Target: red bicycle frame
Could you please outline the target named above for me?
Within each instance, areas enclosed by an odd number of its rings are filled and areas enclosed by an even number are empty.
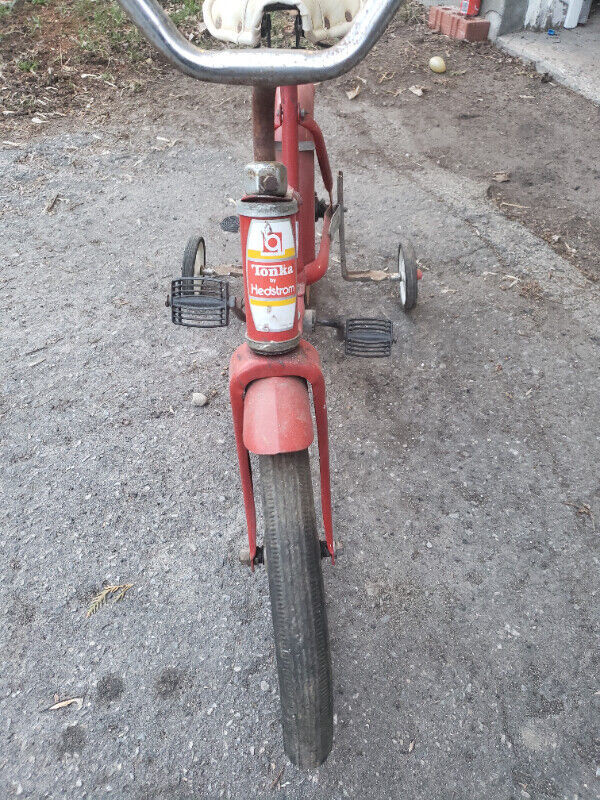
[[[255,88],[253,96],[254,153],[256,161],[274,162],[278,144],[281,148],[279,160],[286,166],[288,178],[287,212],[275,212],[285,204],[267,206],[271,213],[264,213],[246,197],[242,202],[241,225],[246,314],[249,343],[242,344],[233,354],[230,365],[230,393],[236,442],[247,524],[251,566],[256,556],[256,517],[250,453],[271,455],[306,449],[314,439],[307,382],[312,388],[320,461],[321,501],[326,541],[332,561],[334,557],[327,416],[324,380],[317,351],[302,336],[306,287],[322,278],[328,268],[330,249],[329,229],[333,210],[333,179],[323,136],[314,118],[314,85],[283,87],[277,90]],[[281,246],[277,269],[269,268],[268,256],[262,253],[263,261],[255,264],[249,236],[254,221],[253,210],[263,217],[272,216],[283,232],[271,231],[274,247]],[[253,305],[277,302],[291,305],[295,299],[293,327],[279,332],[262,333],[253,320]],[[325,215],[319,253],[315,256],[314,152],[331,203]],[[270,271],[286,277],[271,280],[285,299],[277,301],[260,300],[260,293],[269,290],[253,282],[253,275],[269,275]],[[255,351],[264,343],[264,348],[290,349],[273,355]],[[283,240],[292,230],[293,244],[286,250]]]

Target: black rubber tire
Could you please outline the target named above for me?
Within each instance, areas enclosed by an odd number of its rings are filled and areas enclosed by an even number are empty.
[[[193,235],[188,241],[184,253],[182,265],[182,277],[196,277],[203,274],[204,268],[206,265],[206,252],[205,241],[203,237],[198,235]],[[203,255],[201,259],[202,265],[200,272],[197,262],[198,252],[201,248]]]
[[[332,676],[320,551],[315,515],[308,450],[292,453],[259,456],[260,480],[265,521],[265,546],[281,703],[284,749],[291,762],[302,769],[314,768],[324,762],[331,750],[333,738],[333,703]]]
[[[405,270],[405,297],[403,298],[401,293],[401,304],[404,311],[410,311],[416,306],[418,297],[418,284],[417,261],[416,254],[413,246],[408,240],[404,243],[399,245],[398,256],[399,265],[402,256],[404,260]]]

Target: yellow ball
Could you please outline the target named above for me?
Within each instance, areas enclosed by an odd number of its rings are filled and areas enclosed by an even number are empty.
[[[430,59],[429,64],[430,69],[436,73],[444,73],[446,70],[446,66],[445,62],[443,58],[439,56],[435,56]]]

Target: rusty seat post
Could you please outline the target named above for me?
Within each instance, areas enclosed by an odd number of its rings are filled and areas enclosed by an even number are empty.
[[[275,162],[274,120],[276,88],[271,86],[254,86],[252,97],[253,138],[254,156],[255,162]]]

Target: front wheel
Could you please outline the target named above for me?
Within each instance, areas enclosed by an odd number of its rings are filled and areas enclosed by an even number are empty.
[[[301,768],[313,768],[325,761],[332,747],[333,733],[333,707],[332,678],[320,550],[315,515],[308,450],[291,453],[259,456],[260,475],[265,523],[265,545],[281,703],[284,749],[290,761]]]

